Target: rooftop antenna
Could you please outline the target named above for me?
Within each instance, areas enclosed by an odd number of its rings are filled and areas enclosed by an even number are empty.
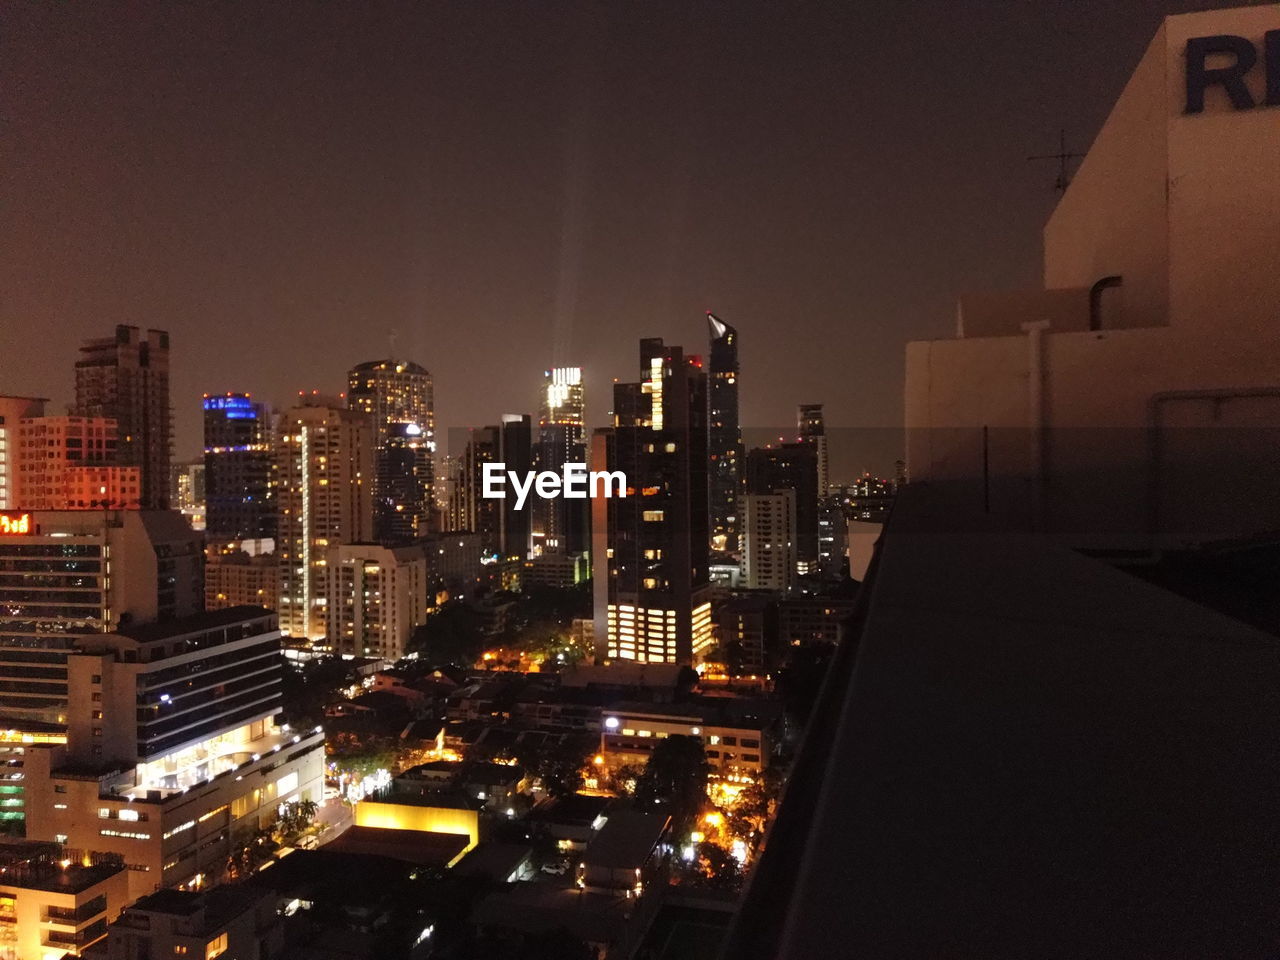
[[[1059,164],[1059,172],[1054,184],[1054,191],[1060,195],[1065,194],[1071,180],[1068,165],[1069,160],[1085,157],[1084,153],[1071,152],[1067,150],[1065,139],[1065,129],[1060,129],[1060,148],[1057,154],[1035,155],[1028,157],[1028,162],[1033,161],[1058,160]]]
[[[391,328],[388,333],[389,351],[390,358],[394,360],[396,357],[396,349],[397,331],[395,328]]]

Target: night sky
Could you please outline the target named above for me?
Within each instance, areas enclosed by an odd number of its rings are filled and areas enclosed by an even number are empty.
[[[493,422],[503,412],[534,412],[541,369],[554,363],[584,365],[593,422],[605,419],[610,379],[636,377],[638,337],[655,335],[705,353],[707,308],[741,330],[744,425],[793,425],[796,402],[824,402],[832,426],[895,427],[900,423],[904,341],[950,334],[958,292],[1039,283],[1040,229],[1053,204],[1054,165],[1027,163],[1028,154],[1055,152],[1060,126],[1076,150],[1092,139],[1163,15],[1206,6],[1169,0],[849,0],[843,3],[480,3],[6,4],[0,14],[0,224],[0,328],[4,354],[0,391],[71,401],[76,345],[122,321],[172,332],[178,456],[198,452],[200,393],[241,389],[282,404],[301,389],[338,392],[352,363],[396,352],[432,370],[441,428]],[[842,467],[888,469],[883,442],[838,457]]]

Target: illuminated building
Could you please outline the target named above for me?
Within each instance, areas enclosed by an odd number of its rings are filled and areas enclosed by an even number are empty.
[[[819,554],[818,516],[818,459],[816,447],[806,442],[795,442],[753,449],[747,454],[746,489],[748,494],[771,494],[786,490],[794,492],[796,521],[795,530],[797,569],[800,574],[817,573]]]
[[[85,341],[80,349],[81,357],[75,364],[75,414],[85,417],[104,417],[114,419],[118,426],[117,463],[122,466],[135,466],[141,469],[141,502],[144,508],[164,508],[168,506],[172,436],[169,384],[169,333],[159,330],[140,330],[134,326],[117,325],[113,336]]]
[[[372,540],[372,516],[373,428],[367,416],[315,395],[281,416],[276,445],[278,526],[276,552],[280,575],[279,613],[281,629],[286,636],[316,640],[326,636],[325,569],[329,547],[343,543],[366,542]]]
[[[97,857],[56,844],[34,841],[0,842],[0,956],[10,960],[43,960],[50,957],[81,956],[85,948],[100,941],[108,933],[108,925],[129,901],[126,867],[112,858]]]
[[[415,363],[389,359],[358,364],[348,374],[347,407],[370,416],[375,431],[374,442],[375,450],[374,497],[379,506],[375,519],[375,537],[382,542],[402,541],[429,532],[434,525],[434,455],[436,450],[433,383],[429,371]]]
[[[273,429],[270,407],[246,394],[228,393],[203,398],[205,530],[209,538],[215,541],[274,538],[276,534],[276,507],[274,495]]]
[[[603,716],[602,744],[606,764],[612,768],[624,765],[644,766],[658,743],[669,736],[687,736],[702,743],[707,758],[710,778],[733,783],[752,783],[770,763],[775,724],[779,715],[775,704],[757,700],[704,698],[697,702],[677,704],[636,703],[617,703],[606,709]]]
[[[515,510],[515,497],[487,498],[483,496],[483,468],[486,463],[506,463],[506,469],[523,473],[532,467],[532,429],[529,415],[503,415],[501,424],[472,429],[456,475],[454,503],[450,507],[451,522],[459,529],[480,534],[483,556],[497,560],[522,562],[530,553],[534,504],[526,504],[523,510]]]
[[[273,611],[277,609],[280,583],[280,578],[276,557],[271,553],[251,554],[243,550],[208,550],[205,568],[205,608],[210,611],[245,605],[259,606]]]
[[[742,536],[742,581],[745,588],[789,592],[794,586],[796,578],[796,499],[794,490],[782,489],[775,493],[749,493],[741,496]]]
[[[14,499],[22,509],[39,510],[102,509],[138,509],[141,501],[140,467],[121,467],[116,463],[118,447],[117,423],[109,418],[68,416],[60,417],[41,416],[22,420],[18,425],[17,480]]]
[[[21,506],[16,497],[16,487],[19,477],[19,424],[24,419],[43,416],[46,399],[39,398],[0,396],[0,509],[15,509]]]
[[[170,511],[85,511],[0,513],[0,756],[7,764],[0,771],[0,820],[23,818],[24,811],[22,759],[32,744],[64,742],[68,717],[67,657],[83,637],[110,632],[125,623],[164,620],[196,613],[202,607],[200,539],[178,513]]]
[[[375,536],[382,542],[393,545],[407,543],[427,534],[434,525],[435,513],[432,488],[434,474],[433,455],[434,443],[426,439],[423,429],[417,423],[396,423],[389,425],[375,455],[375,483],[374,522]]]
[[[581,367],[561,367],[545,371],[539,418],[535,463],[536,469],[560,472],[566,463],[585,463],[587,458],[585,418],[585,397]],[[586,502],[562,498],[540,498],[533,503],[532,551],[534,555],[551,554],[581,554],[587,550],[588,512]]]
[[[66,664],[70,697],[66,746],[32,746],[25,759],[28,837],[121,856],[128,866],[131,900],[165,886],[197,886],[220,875],[230,855],[255,831],[275,820],[280,804],[322,798],[323,736],[318,728],[295,732],[278,725],[282,659],[274,615],[253,607],[199,614],[167,623],[121,626],[113,633],[81,638]]]
[[[708,387],[709,419],[708,427],[710,468],[711,549],[721,552],[736,552],[739,547],[738,498],[742,490],[744,452],[739,419],[739,367],[737,330],[709,312],[707,318],[710,330],[709,380]]]
[[[429,603],[430,567],[428,557],[422,546],[385,547],[374,544],[342,544],[329,547],[326,574],[327,638],[335,653],[360,657],[376,657],[394,661],[404,656],[414,630],[425,621]]]
[[[598,658],[690,664],[701,659],[713,644],[710,616],[707,425],[707,378],[697,357],[685,357],[680,347],[666,347],[659,338],[640,341],[641,383],[614,384],[614,426],[596,431],[593,441],[592,469],[624,472],[628,483],[627,497],[592,499],[595,630]]]

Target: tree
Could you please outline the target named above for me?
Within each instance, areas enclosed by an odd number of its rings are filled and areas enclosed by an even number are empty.
[[[657,744],[637,782],[636,799],[641,804],[663,801],[671,804],[674,829],[678,837],[686,834],[706,801],[706,789],[708,766],[701,741],[690,736],[674,735],[661,740]]]
[[[677,875],[681,883],[716,889],[736,889],[742,882],[742,869],[738,861],[729,851],[713,843],[703,841],[694,845],[694,857],[692,861],[683,866]]]
[[[428,617],[426,622],[414,630],[408,649],[421,652],[434,662],[470,665],[483,651],[486,642],[483,633],[483,618],[463,601],[457,600],[446,603]]]

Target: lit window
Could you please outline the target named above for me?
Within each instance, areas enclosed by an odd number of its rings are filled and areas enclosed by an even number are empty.
[[[226,951],[228,942],[227,934],[224,932],[207,944],[205,956],[207,960],[212,960]]]

